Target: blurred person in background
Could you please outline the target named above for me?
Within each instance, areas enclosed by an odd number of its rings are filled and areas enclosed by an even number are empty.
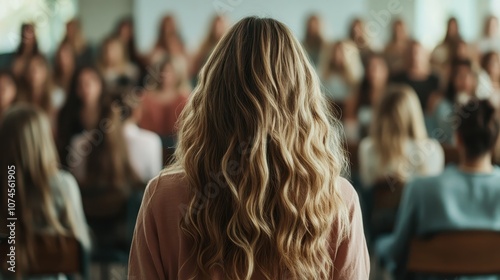
[[[445,36],[442,42],[435,48],[431,54],[431,65],[436,72],[441,73],[445,71],[444,69],[446,65],[450,64],[456,57],[457,44],[463,41],[460,31],[458,22],[455,17],[451,17],[447,23],[447,28]]]
[[[320,56],[323,51],[325,44],[325,40],[323,35],[323,31],[322,22],[320,16],[315,14],[309,16],[306,23],[305,36],[303,43],[304,48],[308,54],[313,66],[317,69],[319,65]]]
[[[54,68],[53,75],[55,84],[64,91],[66,99],[70,87],[71,80],[76,69],[76,60],[75,55],[72,48],[70,44],[66,42],[62,42],[56,52],[54,58]]]
[[[482,36],[477,43],[477,47],[479,54],[484,54],[488,52],[495,52],[500,53],[500,39],[499,26],[498,17],[491,15],[486,18],[484,22],[483,32]]]
[[[160,65],[159,74],[156,81],[157,85],[155,89],[145,92],[142,104],[142,113],[139,125],[142,128],[157,133],[162,139],[163,147],[171,147],[175,145],[176,123],[179,115],[183,109],[187,101],[191,89],[188,78],[177,60],[174,58],[167,57]]]
[[[370,188],[377,180],[390,176],[405,182],[416,176],[426,176],[438,174],[444,169],[444,152],[438,141],[428,138],[424,123],[423,114],[416,94],[409,86],[394,86],[389,89],[375,109],[373,120],[371,124],[369,136],[361,141],[359,148],[360,177],[363,187]]]
[[[48,62],[44,56],[40,54],[34,56],[28,61],[26,70],[21,79],[20,84],[18,100],[21,102],[26,102],[34,105],[44,110],[49,117],[53,126],[55,125],[57,113],[64,103],[65,97],[65,92],[54,84],[51,75],[51,71],[49,68]]]
[[[140,75],[138,67],[131,62],[127,56],[125,47],[118,37],[109,37],[102,43],[101,56],[98,65],[105,82],[107,88],[114,90],[118,87],[131,84],[133,85],[137,84]]]
[[[94,127],[79,134],[72,138],[69,151],[70,164],[69,169],[78,181],[82,192],[83,206],[96,240],[96,246],[99,250],[114,248],[128,250],[129,243],[126,229],[126,219],[118,219],[120,212],[124,213],[125,206],[133,190],[137,188],[144,188],[143,183],[132,166],[123,129],[123,122],[121,118],[121,108],[110,98],[105,98],[101,104],[97,116],[99,121]],[[115,212],[108,216],[104,213]]]
[[[0,124],[4,114],[14,103],[18,94],[17,89],[16,81],[14,75],[9,71],[2,70],[4,71],[0,71]]]
[[[57,138],[57,144],[59,156],[64,167],[68,168],[68,152],[72,138],[78,134],[85,130],[90,130],[98,124],[98,121],[101,101],[104,96],[104,82],[97,69],[87,66],[77,70],[73,76],[69,93],[65,104],[58,115]]]
[[[492,104],[498,109],[500,109],[500,56],[495,52],[488,52],[483,55],[481,62],[481,67],[483,71],[487,74],[490,85],[489,86],[489,90],[491,91],[490,100]]]
[[[440,84],[438,76],[432,72],[429,62],[429,57],[428,53],[420,43],[416,41],[412,41],[408,50],[406,65],[406,70],[391,78],[391,82],[399,84],[405,84],[410,86],[416,92],[427,123],[428,121],[428,116],[435,106],[435,97],[438,93]]]
[[[210,28],[206,37],[202,43],[198,50],[194,56],[190,69],[190,75],[193,79],[193,84],[196,84],[198,74],[211,54],[213,50],[219,41],[226,32],[228,27],[227,19],[223,16],[220,15],[213,18]]]
[[[389,69],[390,76],[396,75],[404,70],[406,65],[406,58],[411,41],[407,29],[406,23],[401,19],[396,19],[392,25],[392,32],[391,39],[385,47],[383,54],[387,62]]]
[[[448,232],[469,230],[500,231],[500,206],[498,202],[500,198],[500,167],[492,165],[492,150],[498,138],[500,127],[500,121],[491,104],[487,101],[472,100],[458,110],[456,117],[460,119],[456,130],[458,151],[460,158],[458,165],[450,165],[440,174],[435,176],[416,178],[405,186],[399,209],[394,234],[378,242],[376,250],[377,254],[396,275],[396,279],[407,279],[404,275],[412,238],[420,238],[441,232]],[[498,275],[481,275],[475,276],[459,277],[463,279],[498,279]],[[435,275],[417,275],[417,279],[427,280],[436,279],[446,279]],[[468,117],[462,117],[464,111]]]
[[[368,129],[373,118],[373,110],[376,106],[387,90],[389,78],[389,73],[388,66],[382,55],[374,54],[368,58],[365,72],[358,89],[346,100],[345,113],[345,126],[347,139],[351,141],[357,141],[361,138],[367,137]]]
[[[364,66],[369,55],[373,53],[370,39],[365,28],[365,24],[362,18],[355,18],[351,23],[349,33],[349,39],[354,43],[358,50]]]
[[[158,174],[163,167],[162,148],[162,143],[160,137],[156,134],[138,127],[138,123],[142,114],[142,97],[139,92],[132,88],[128,88],[121,91],[118,95],[117,104],[122,109],[121,117],[123,121],[123,132],[126,143],[130,161],[132,167],[143,183],[146,183]]]
[[[2,201],[7,201],[8,187],[7,169],[13,166],[15,173],[15,186],[16,216],[18,220],[16,231],[16,275],[20,276],[37,263],[39,256],[34,253],[35,242],[41,242],[35,236],[59,235],[76,237],[85,250],[89,250],[91,244],[86,219],[83,212],[80,192],[74,177],[58,168],[59,163],[51,132],[49,121],[43,111],[35,107],[27,105],[17,105],[8,110],[0,126],[0,165],[5,171],[0,174],[1,197]],[[7,208],[3,208],[0,215],[5,221],[7,213]],[[59,277],[48,277],[43,279],[67,279]],[[62,258],[75,256],[67,256],[61,255]],[[28,277],[23,279],[33,279]]]
[[[190,63],[188,54],[178,27],[177,22],[175,18],[172,14],[168,14],[162,18],[161,22],[159,26],[158,34],[156,43],[148,58],[149,65],[158,65],[166,56],[170,56],[175,57],[184,64],[183,66],[188,72],[189,63]]]
[[[32,56],[40,54],[34,25],[30,23],[24,23],[21,27],[20,38],[20,42],[13,59],[11,68],[12,72],[17,79],[22,76],[28,62]]]
[[[66,33],[63,42],[68,43],[71,45],[74,54],[76,58],[76,63],[79,67],[84,65],[89,64],[89,61],[93,61],[93,55],[91,47],[88,45],[81,29],[80,23],[78,19],[73,19],[66,23]]]
[[[122,43],[124,47],[126,56],[128,60],[138,67],[142,72],[145,65],[145,60],[138,51],[136,46],[135,35],[134,23],[132,17],[126,17],[121,19],[117,25],[114,32],[114,37],[117,37]]]
[[[343,103],[354,91],[357,87],[363,75],[363,67],[358,50],[352,42],[348,41],[340,41],[333,44],[326,49],[326,58],[320,68],[322,82],[325,87],[327,97],[333,100],[333,101]]]
[[[454,117],[457,106],[467,103],[471,98],[475,97],[477,81],[475,74],[472,68],[472,63],[468,60],[461,60],[453,62],[452,71],[444,96],[438,100],[435,108],[431,116],[431,124],[428,128],[428,131],[431,137],[438,139],[439,142],[451,145],[455,144],[454,135],[454,127],[456,124]]]

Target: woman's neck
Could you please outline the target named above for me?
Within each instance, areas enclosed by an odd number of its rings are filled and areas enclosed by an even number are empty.
[[[469,159],[462,159],[458,166],[461,171],[468,173],[490,173],[493,169],[491,154],[489,153],[476,159],[471,160]]]

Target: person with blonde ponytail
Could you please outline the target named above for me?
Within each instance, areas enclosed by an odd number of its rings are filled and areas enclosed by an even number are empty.
[[[347,165],[341,141],[342,129],[338,120],[329,116],[325,98],[320,90],[320,82],[299,42],[285,25],[273,19],[249,17],[241,20],[223,37],[201,71],[199,83],[179,118],[179,141],[172,164],[151,181],[145,192],[136,227],[130,255],[128,275],[130,279],[347,279],[366,280],[369,276],[369,259],[363,230],[361,212],[357,194],[348,181],[339,176]]]

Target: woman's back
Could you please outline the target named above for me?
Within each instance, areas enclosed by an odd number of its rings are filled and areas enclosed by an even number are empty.
[[[196,265],[194,261],[189,259],[189,254],[193,247],[188,238],[178,226],[185,217],[190,198],[190,193],[187,180],[182,173],[167,175],[160,175],[151,181],[146,190],[136,226],[130,260],[129,277],[137,277],[137,279],[188,279]],[[333,230],[330,237],[331,257],[334,263],[335,271],[333,279],[368,279],[369,259],[365,246],[361,212],[357,195],[351,184],[341,177],[339,186],[341,195],[349,210],[349,218],[351,225],[351,229],[347,238],[337,245],[336,243],[340,239],[339,232]],[[213,271],[214,279],[224,279],[218,271]],[[251,279],[263,279],[263,277],[256,276]],[[365,254],[360,256],[359,252]]]

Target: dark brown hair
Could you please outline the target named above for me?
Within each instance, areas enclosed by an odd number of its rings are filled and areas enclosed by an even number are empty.
[[[463,106],[460,109],[458,113],[461,120],[458,126],[457,131],[458,135],[461,139],[465,147],[466,153],[466,157],[469,159],[475,159],[491,151],[494,147],[498,138],[500,129],[500,120],[492,104],[487,100],[481,100],[473,99]]]

